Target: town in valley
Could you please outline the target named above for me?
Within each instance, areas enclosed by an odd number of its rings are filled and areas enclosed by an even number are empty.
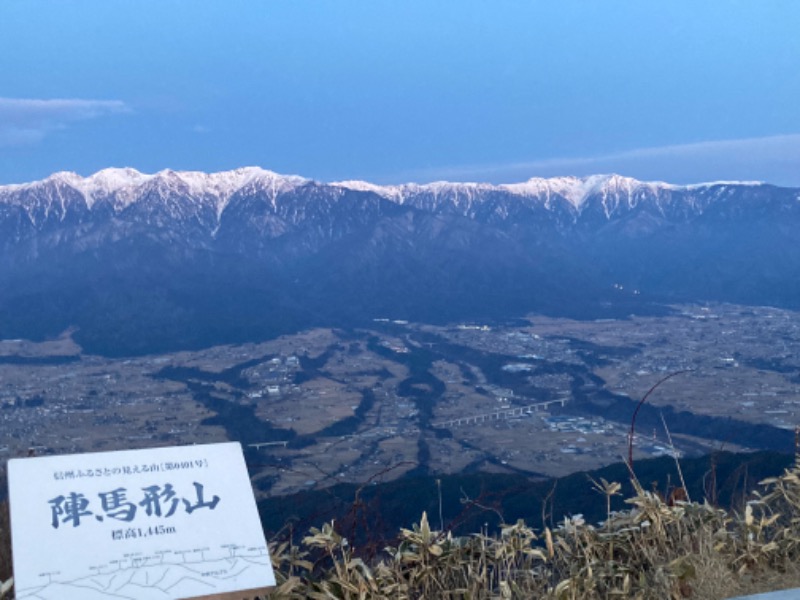
[[[583,321],[534,315],[509,323],[461,323],[434,325],[378,316],[369,327],[353,329],[315,329],[266,341],[117,359],[85,354],[68,331],[50,341],[0,340],[0,462],[21,456],[89,452],[234,440],[242,442],[258,496],[262,498],[346,482],[360,483],[398,478],[406,474],[439,474],[475,471],[509,472],[550,478],[619,461],[627,456],[632,415],[639,401],[648,394],[633,435],[634,457],[694,455],[719,450],[775,449],[790,452],[800,416],[800,313],[776,308],[717,304],[671,306],[666,316],[632,316],[626,319]]]

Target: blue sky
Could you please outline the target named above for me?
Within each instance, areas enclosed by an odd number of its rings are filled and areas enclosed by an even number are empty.
[[[234,0],[3,0],[0,4],[0,183],[29,181],[63,169],[86,175],[109,166],[130,166],[149,173],[166,168],[214,171],[252,165],[327,181],[358,178],[383,183],[445,179],[501,182],[520,181],[531,177],[615,172],[639,178],[684,183],[724,179],[759,180],[800,187],[800,3],[794,0],[610,1],[333,0],[250,1]]]

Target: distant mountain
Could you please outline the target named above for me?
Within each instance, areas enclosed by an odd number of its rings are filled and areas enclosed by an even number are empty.
[[[46,337],[76,325],[80,342],[90,351],[112,354],[138,353],[260,338],[316,325],[347,326],[383,317],[434,321],[511,318],[533,311],[581,317],[619,316],[657,310],[667,302],[714,300],[800,308],[800,190],[755,183],[721,182],[687,186],[643,182],[615,175],[580,178],[533,179],[519,184],[440,183],[380,186],[358,181],[323,183],[252,167],[217,173],[163,171],[150,176],[131,169],[106,169],[84,179],[73,173],[57,173],[42,181],[0,188],[0,337]]]

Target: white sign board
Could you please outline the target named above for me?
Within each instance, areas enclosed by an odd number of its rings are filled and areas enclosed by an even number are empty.
[[[216,444],[74,455],[52,456],[9,460],[8,469],[15,589],[17,599],[68,600],[118,600],[122,598],[142,600],[169,600],[215,595],[274,586],[275,582],[268,551],[240,445],[236,443]]]

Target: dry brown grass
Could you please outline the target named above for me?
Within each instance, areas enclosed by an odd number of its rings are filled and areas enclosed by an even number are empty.
[[[298,546],[286,540],[271,546],[279,586],[269,598],[363,599],[370,598],[543,598],[563,600],[619,598],[717,600],[735,595],[791,587],[800,583],[800,486],[800,465],[764,482],[763,492],[752,499],[743,514],[727,512],[705,503],[678,502],[670,505],[657,495],[636,486],[637,494],[628,500],[630,510],[611,514],[605,522],[595,527],[577,518],[567,519],[555,530],[535,531],[523,522],[505,526],[497,536],[482,532],[459,538],[431,529],[426,515],[410,530],[401,530],[398,543],[386,547],[381,557],[365,562],[331,523],[311,531]],[[618,491],[614,483],[595,484],[607,496]]]

